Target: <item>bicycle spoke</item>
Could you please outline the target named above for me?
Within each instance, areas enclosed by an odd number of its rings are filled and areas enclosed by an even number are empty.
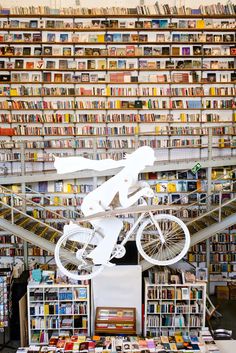
[[[152,263],[161,265],[169,262],[170,264],[176,262],[176,259],[181,259],[186,252],[189,245],[189,234],[187,229],[183,222],[177,218],[173,216],[167,215],[156,215],[155,221],[147,219],[141,227],[137,234],[138,235],[137,244],[139,251],[144,258]],[[159,233],[159,227],[161,231],[164,241],[164,242],[161,241]],[[186,239],[186,231],[188,237]],[[156,226],[158,223],[158,227]],[[183,224],[182,226],[181,221]]]

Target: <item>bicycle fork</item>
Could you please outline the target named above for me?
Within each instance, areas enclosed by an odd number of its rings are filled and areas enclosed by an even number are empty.
[[[149,210],[149,214],[152,221],[156,227],[159,233],[161,242],[163,244],[165,243],[165,239],[162,232],[160,227],[158,223],[157,221],[156,223],[155,217],[154,217],[152,212],[150,211]]]

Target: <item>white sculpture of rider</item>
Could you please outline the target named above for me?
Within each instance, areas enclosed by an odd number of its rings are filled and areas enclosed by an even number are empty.
[[[97,213],[106,211],[111,205],[114,198],[118,195],[120,206],[125,209],[136,203],[142,196],[147,197],[153,197],[154,194],[148,183],[142,181],[138,181],[138,174],[147,166],[153,166],[155,159],[154,150],[148,146],[144,146],[139,148],[124,159],[116,161],[110,159],[100,160],[92,160],[81,157],[55,157],[54,165],[59,174],[88,169],[95,170],[107,170],[113,168],[123,167],[122,170],[98,187],[85,196],[81,206],[81,210],[85,216],[90,216]],[[122,220],[114,217],[104,218],[95,219],[90,221],[94,228],[100,231],[104,237],[95,249],[91,252],[89,257],[92,258],[94,264],[112,265],[109,261],[111,253],[116,243],[121,230],[123,226]],[[64,228],[64,232],[69,232],[70,228],[81,227],[71,223]]]

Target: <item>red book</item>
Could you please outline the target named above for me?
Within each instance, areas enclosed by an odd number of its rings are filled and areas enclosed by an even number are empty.
[[[64,351],[72,351],[73,349],[74,342],[70,341],[69,341],[65,343]]]

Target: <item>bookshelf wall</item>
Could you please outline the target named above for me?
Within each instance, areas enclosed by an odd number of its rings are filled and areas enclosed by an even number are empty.
[[[50,337],[59,336],[62,331],[64,335],[78,335],[89,336],[90,330],[90,312],[89,289],[88,285],[36,285],[29,285],[27,290],[28,300],[28,320],[29,344],[48,344]]]
[[[209,128],[212,134],[213,156],[235,156],[235,123],[236,119],[235,86],[235,17],[232,13],[208,14],[166,14],[148,13],[88,14],[28,14],[21,10],[21,14],[0,14],[0,71],[1,145],[3,149],[0,156],[2,173],[21,173],[23,153],[24,153],[26,173],[52,169],[52,154],[63,155],[85,154],[89,157],[103,158],[105,157],[122,158],[124,152],[129,152],[141,145],[149,145],[153,147],[159,160],[188,158],[189,154],[197,158],[207,156],[209,143]]]
[[[144,335],[156,337],[155,336],[171,335],[171,332],[179,330],[187,334],[192,333],[198,333],[205,324],[205,311],[206,291],[206,287],[204,283],[194,284],[150,284],[146,279],[145,286],[145,318]]]
[[[231,227],[223,232],[217,234],[210,239],[210,263],[208,267],[210,284],[210,293],[215,295],[215,290],[217,285],[223,285],[227,286],[229,282],[235,280],[236,272],[236,260],[235,256],[236,238],[236,232],[235,227]],[[187,259],[196,266],[200,268],[203,267],[207,267],[206,260],[206,241],[198,244],[191,248],[187,255]]]
[[[236,87],[235,60],[235,9],[229,6],[201,7],[197,10],[160,8],[156,5],[131,9],[117,8],[88,10],[84,8],[56,10],[41,7],[2,9],[0,15],[0,175],[22,174],[53,170],[53,155],[81,155],[96,159],[109,158],[119,159],[139,146],[146,145],[153,147],[159,161],[195,158],[199,160],[207,155],[211,145],[213,157],[235,156],[236,139],[235,134],[236,111],[235,94]],[[47,209],[27,206],[27,212],[34,217],[43,219],[52,226],[62,230],[64,222],[55,218],[53,212],[74,220],[78,215],[84,195],[93,188],[91,180],[81,181],[70,180],[66,181],[59,180],[55,182],[31,183],[27,197]],[[177,215],[184,218],[195,217],[205,209],[204,198],[206,194],[206,173],[196,176],[171,174],[167,178],[150,174],[142,177],[149,181],[155,192],[154,202],[164,204],[173,202],[184,206]],[[20,256],[22,252],[22,246],[12,249],[4,244],[0,252]],[[231,184],[224,197],[229,197],[234,190]],[[40,250],[35,248],[29,253],[37,257]],[[201,189],[190,196],[184,197],[194,188]],[[196,207],[186,209],[191,202],[198,202]],[[212,203],[219,202],[216,196]]]

